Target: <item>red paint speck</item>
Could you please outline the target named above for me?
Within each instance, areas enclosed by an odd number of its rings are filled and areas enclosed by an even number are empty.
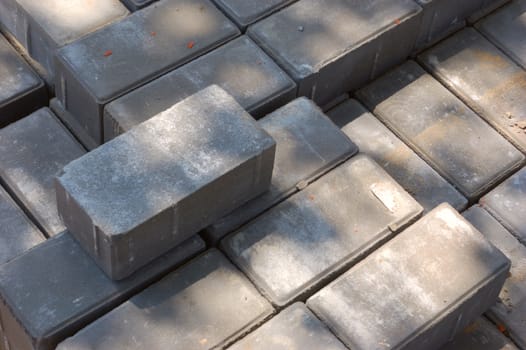
[[[104,52],[104,57],[108,57],[112,55],[114,53],[110,50],[108,50]]]
[[[155,37],[157,33],[154,31],[153,31],[149,34],[153,37],[154,35]]]
[[[397,19],[393,22],[397,25],[399,25],[401,23],[400,19]]]
[[[195,43],[194,41],[189,41],[187,44],[187,48],[192,49],[194,47]]]

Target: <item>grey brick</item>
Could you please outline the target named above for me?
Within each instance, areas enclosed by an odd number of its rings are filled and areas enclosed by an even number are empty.
[[[268,189],[271,180],[275,151],[275,141],[223,90],[216,86],[212,86],[184,100],[126,133],[67,165],[56,183],[58,209],[67,227],[107,274],[116,280],[122,278],[177,244]]]
[[[56,203],[56,195],[54,185],[54,178],[62,171],[62,167],[85,153],[84,149],[79,145],[48,108],[43,108],[30,115],[0,130],[0,177],[9,190],[36,221],[46,234],[51,236],[63,231],[65,227],[57,212]]]
[[[240,105],[255,117],[261,117],[293,99],[296,95],[296,87],[294,82],[254,43],[248,37],[244,36],[230,42],[211,52],[137,89],[110,103],[105,107],[104,116],[104,136],[107,141],[168,108],[174,104],[210,85],[216,84],[233,96]]]
[[[208,0],[163,0],[133,14],[122,20],[104,28],[60,49],[57,54],[56,93],[63,107],[73,115],[84,130],[99,145],[104,140],[102,128],[104,105],[132,90],[184,64],[226,42],[239,34],[239,30]]]
[[[204,242],[196,235],[128,278],[119,282],[110,280],[76,242],[67,231],[56,236],[6,264],[0,266],[0,319],[10,344],[10,349],[23,350],[53,350],[57,343],[70,336],[88,324],[117,306],[188,259],[204,249]]]
[[[320,321],[307,309],[303,303],[296,303],[286,309],[252,333],[227,349],[230,350],[266,350],[270,349],[275,350],[346,350],[346,348],[327,328],[324,324]]]
[[[61,102],[55,97],[49,101],[49,107],[66,127],[83,146],[86,150],[92,150],[98,147],[99,143],[95,141],[81,125],[78,118],[74,117],[70,112],[65,110]]]
[[[421,55],[419,59],[432,73],[452,91],[522,151],[526,153],[526,72],[512,61],[476,31],[472,28],[468,28],[447,39]]]
[[[369,85],[358,92],[359,98],[396,134],[444,177],[457,187],[468,199],[473,200],[482,194],[516,168],[523,162],[524,156],[443,86],[429,75],[413,61],[409,61]]]
[[[503,287],[498,303],[489,310],[490,317],[496,321],[502,329],[509,333],[512,339],[522,348],[526,348],[526,247],[523,245],[514,237],[487,212],[479,206],[474,206],[464,213],[464,217],[472,223],[486,238],[506,255],[511,261],[511,267],[510,274]]]
[[[221,253],[213,249],[179,269],[82,330],[73,337],[60,344],[57,349],[62,350],[72,350],[93,348],[102,349],[168,349],[177,350],[222,348],[235,340],[262,322],[273,313],[272,307],[255,289],[250,283]]]
[[[43,82],[23,59],[18,54],[5,38],[0,33],[0,128],[25,116],[46,104],[47,96]]]
[[[249,277],[270,301],[281,307],[299,299],[304,299],[344,269],[355,263],[417,218],[422,211],[420,205],[412,198],[374,162],[367,157],[358,155],[324,176],[307,188],[278,205],[235,233],[222,240],[222,246],[228,255]]]
[[[247,33],[298,82],[299,96],[308,96],[320,105],[324,105],[343,93],[356,89],[388,68],[404,60],[413,49],[420,24],[421,9],[414,1],[406,0],[379,1],[343,0],[300,0],[279,12],[257,23],[249,28]]]
[[[356,100],[348,100],[328,113],[329,117],[339,126],[346,135],[357,144],[361,152],[371,157],[381,166],[407,191],[423,206],[426,212],[445,202],[460,210],[466,207],[468,201],[459,192],[400,140],[387,128],[371,114]]]
[[[268,191],[264,194],[243,205],[204,230],[203,234],[207,242],[215,244],[228,233],[238,228],[285,198],[303,188],[318,177],[356,153],[358,149],[321,111],[313,102],[305,98],[299,98],[259,121],[259,125],[276,140],[276,153],[271,185]]]
[[[437,349],[456,334],[474,321],[495,302],[509,270],[509,260],[453,209],[448,204],[442,204],[412,226],[394,238],[331,284],[309,299],[307,304],[329,327],[342,341],[354,350],[369,349]]]

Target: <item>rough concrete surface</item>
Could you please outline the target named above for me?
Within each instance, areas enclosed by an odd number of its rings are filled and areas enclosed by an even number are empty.
[[[296,1],[297,0],[213,0],[217,6],[221,8],[233,22],[237,24],[240,29],[244,31],[248,26],[278,10]]]

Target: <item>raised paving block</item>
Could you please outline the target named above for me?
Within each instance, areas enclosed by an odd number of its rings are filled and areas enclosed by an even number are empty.
[[[309,299],[307,304],[350,349],[437,349],[474,321],[495,302],[509,270],[510,264],[509,260],[451,207],[443,203],[409,228],[391,240],[328,286]]]
[[[481,199],[480,203],[512,233],[524,244],[526,244],[526,167],[519,171]]]
[[[358,96],[390,129],[471,200],[475,199],[520,165],[524,159],[523,155],[449,91],[413,61],[409,61],[359,91]]]
[[[498,303],[489,310],[488,314],[520,347],[526,348],[526,246],[523,245],[514,237],[494,218],[486,211],[478,206],[474,206],[464,213],[464,217],[474,225],[486,238],[506,255],[511,261],[511,267],[510,274],[502,289]]]
[[[47,92],[46,94],[44,83],[2,35],[0,33],[0,128],[13,122],[43,106],[47,103]]]
[[[1,0],[0,5],[0,25],[13,35],[34,59],[40,63],[52,77],[54,70],[54,58],[57,49],[82,37],[102,27],[127,16],[129,12],[118,0],[44,0],[40,1],[28,0]]]
[[[507,5],[477,23],[476,28],[480,31],[509,56],[526,70],[526,0],[513,0]]]
[[[44,237],[41,233],[31,222],[20,208],[15,203],[7,193],[0,186],[0,265],[1,265],[21,254],[27,250],[44,241]],[[0,336],[0,343],[3,341]]]
[[[104,349],[168,349],[177,350],[222,348],[248,332],[269,317],[273,312],[271,305],[260,295],[249,281],[217,250],[212,249],[174,272],[134,297],[59,345],[57,350]]]
[[[162,0],[115,23],[60,49],[57,54],[56,94],[65,110],[69,111],[78,121],[70,127],[80,128],[90,136],[96,144],[101,144],[104,139],[102,127],[104,105],[116,98],[221,45],[239,34],[239,30],[208,0]]]
[[[416,219],[422,211],[422,207],[376,164],[370,158],[358,155],[324,176],[302,191],[276,206],[222,241],[222,246],[227,254],[249,277],[270,301],[281,307],[299,299],[304,299],[340,272],[358,261]]]
[[[67,231],[56,236],[6,264],[0,266],[0,320],[10,344],[10,349],[23,350],[53,350],[58,342],[72,335],[83,327],[117,306],[205,248],[204,243],[197,235],[191,238],[126,279],[119,282],[112,281],[103,273]]]
[[[399,139],[386,127],[363,107],[358,101],[351,99],[336,107],[328,113],[329,117],[339,126],[346,135],[357,144],[361,152],[371,157],[381,166],[407,191],[423,206],[426,212],[431,210],[443,202],[447,202],[458,210],[465,208],[468,202],[460,193]]]
[[[468,28],[456,34],[422,54],[419,58],[420,62],[425,66],[443,83],[460,98],[522,151],[526,153],[526,72],[518,66],[474,29]]]
[[[109,140],[170,107],[174,104],[212,84],[216,84],[226,90],[245,109],[254,117],[262,117],[296,97],[296,85],[249,37],[244,36],[230,42],[203,56],[139,88],[110,103],[105,107],[104,116],[104,133],[105,141]]]
[[[275,142],[233,98],[218,86],[211,86],[174,106],[64,167],[64,172],[56,181],[58,209],[67,227],[107,274],[115,279],[123,278],[193,234],[216,221],[236,208],[266,191],[270,185],[275,153]]]
[[[61,172],[63,167],[71,161],[83,155],[85,151],[65,128],[48,108],[42,108],[30,115],[0,130],[0,177],[8,189],[35,220],[36,222],[49,237],[63,231],[65,227],[60,218],[56,206],[56,195],[54,185],[54,178]]]
[[[264,118],[259,121],[259,125],[271,135],[276,142],[276,153],[271,185],[267,192],[235,210],[204,230],[203,234],[207,242],[215,244],[228,233],[236,229],[290,195],[302,189],[318,177],[356,153],[358,149],[321,111],[313,102],[303,97],[299,98]]]
[[[306,350],[348,350],[345,346],[328,330],[326,326],[311,313],[303,303],[296,303],[286,309],[252,333],[247,336],[232,346],[227,349],[230,350]]]
[[[339,95],[357,88],[392,66],[404,60],[413,49],[420,24],[421,9],[413,0],[374,1],[352,0],[301,0],[255,24],[248,29],[247,33],[297,81],[300,96],[308,96],[320,105],[324,105]]]

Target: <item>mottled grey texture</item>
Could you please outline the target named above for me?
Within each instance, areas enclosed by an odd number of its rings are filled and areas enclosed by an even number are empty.
[[[410,350],[423,349],[438,349],[449,339],[474,321],[495,302],[509,270],[510,261],[449,205],[443,204],[432,211],[412,226],[391,240],[331,284],[309,299],[307,304],[349,348],[356,350],[368,350],[389,348]]]
[[[482,317],[457,334],[453,340],[445,344],[440,350],[519,350],[511,341],[498,330],[496,326],[484,318]]]
[[[273,312],[272,307],[255,289],[252,285],[219,251],[212,249],[166,277],[96,321],[59,345],[57,350],[75,350],[102,349],[123,350],[164,349],[179,350],[220,348],[234,341],[269,317]]]
[[[213,0],[219,8],[223,10],[231,20],[235,22],[243,31],[250,25],[258,21],[276,11],[296,1],[297,0]]]

